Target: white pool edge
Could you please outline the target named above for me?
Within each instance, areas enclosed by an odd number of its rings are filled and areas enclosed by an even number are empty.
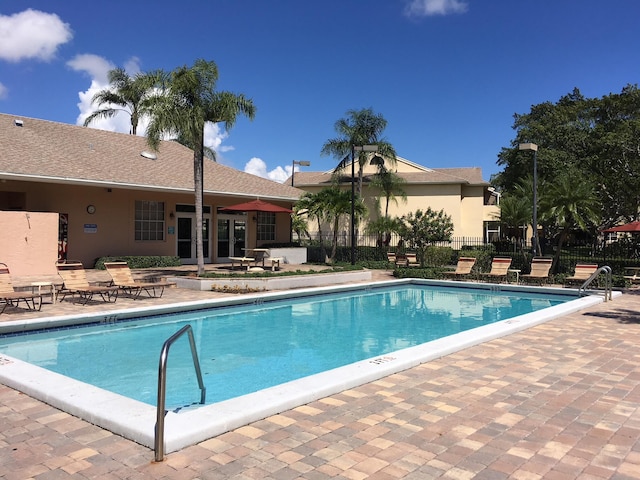
[[[362,361],[218,403],[178,413],[169,412],[165,419],[165,451],[169,453],[250,423],[384,377],[478,344],[504,336],[589,307],[604,301],[601,295],[590,295],[539,311],[459,333],[448,337]],[[154,448],[156,408],[143,403],[69,378],[5,355],[0,355],[0,382],[46,403],[150,448]],[[82,317],[84,322],[97,321],[104,316],[122,318],[145,314],[170,312],[185,308],[198,308],[252,302],[256,299],[274,299],[390,285],[413,283],[487,289],[496,286],[448,281],[421,281],[412,279],[379,282],[363,285],[325,287],[221,299],[204,302],[185,302],[168,306],[135,308],[124,311],[104,312],[95,315]],[[79,322],[77,315],[20,322],[27,325],[14,325],[14,332]],[[569,293],[567,289],[510,286],[500,286],[500,290]]]

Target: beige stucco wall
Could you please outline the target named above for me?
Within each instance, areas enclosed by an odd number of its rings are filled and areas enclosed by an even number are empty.
[[[7,181],[0,183],[0,192],[24,192],[26,196],[26,211],[55,212],[55,246],[56,255],[51,262],[53,266],[57,255],[57,245],[58,213],[68,213],[68,259],[79,260],[87,267],[92,267],[96,259],[103,256],[142,255],[177,255],[177,225],[176,204],[194,205],[194,196],[192,192],[172,193],[70,185],[62,185],[46,183]],[[134,232],[135,200],[156,201],[165,201],[165,241],[136,241]],[[233,198],[205,195],[204,204],[212,207],[212,227],[210,231],[210,241],[212,248],[212,262],[216,261],[216,208],[242,202],[248,198]],[[276,214],[276,242],[281,243],[290,241],[290,216],[286,214]],[[253,220],[253,216],[250,212],[247,216],[247,247],[256,247],[256,224]],[[87,205],[93,205],[96,209],[95,214],[88,214]],[[170,218],[170,212],[174,212],[174,218]]]
[[[7,264],[12,276],[26,276],[49,275],[56,273],[55,263],[57,259],[58,249],[58,213],[47,213],[23,211],[0,211],[0,249],[1,254],[0,261]]]

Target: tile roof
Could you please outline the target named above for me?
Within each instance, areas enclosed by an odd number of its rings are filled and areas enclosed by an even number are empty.
[[[117,188],[149,189],[167,191],[193,191],[193,154],[191,150],[173,141],[162,141],[155,159],[146,158],[140,153],[152,151],[143,137],[0,113],[0,178],[30,181],[106,186]],[[205,193],[242,197],[270,199],[296,200],[303,192],[286,184],[279,183],[237,170],[205,159],[204,174],[204,187]],[[16,120],[22,121],[22,126],[16,125]]]

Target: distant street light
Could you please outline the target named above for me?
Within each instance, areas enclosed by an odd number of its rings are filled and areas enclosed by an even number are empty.
[[[540,247],[538,239],[537,207],[537,155],[538,145],[533,143],[521,143],[518,148],[521,150],[533,151],[534,155],[533,160],[533,219],[532,223],[533,235],[532,241],[533,250],[535,255],[541,255]]]
[[[295,165],[306,166],[310,166],[310,161],[295,161],[295,159],[292,163],[291,181],[291,185],[293,188],[294,184],[294,181]]]
[[[366,145],[358,146],[352,145],[351,156],[351,264],[355,266],[355,207],[354,209],[355,201],[355,186],[354,182],[355,172],[355,152],[378,152],[378,145]]]

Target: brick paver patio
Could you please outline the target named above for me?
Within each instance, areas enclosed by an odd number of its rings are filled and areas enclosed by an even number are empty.
[[[631,290],[620,298],[521,332],[476,346],[411,369],[262,420],[168,455],[163,463],[153,463],[153,451],[85,422],[0,384],[0,479],[61,479],[68,478],[137,479],[416,479],[444,478],[455,479],[640,479],[640,292]],[[172,288],[165,301],[202,296],[211,292],[181,292]]]

